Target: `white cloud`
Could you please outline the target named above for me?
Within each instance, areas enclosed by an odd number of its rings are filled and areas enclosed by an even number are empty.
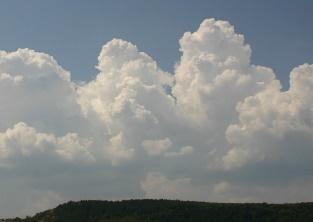
[[[129,160],[133,158],[135,150],[140,148],[142,143],[149,138],[157,136],[166,137],[166,130],[169,120],[174,118],[175,114],[174,98],[167,94],[164,88],[167,85],[172,85],[173,77],[167,73],[158,68],[156,62],[146,54],[138,51],[137,47],[130,43],[119,39],[114,39],[103,46],[100,56],[98,57],[99,63],[97,67],[100,72],[94,80],[82,86],[78,90],[78,101],[84,114],[88,118],[92,118],[96,117],[103,124],[103,136],[112,142],[112,138],[117,138],[116,135],[122,135],[125,148],[121,149],[114,145],[109,145],[109,155],[113,158],[112,163],[117,163],[119,159]]]
[[[91,141],[80,139],[77,134],[73,133],[69,133],[62,137],[56,137],[52,134],[40,133],[34,128],[30,127],[26,124],[22,122],[19,122],[11,128],[0,134],[0,159],[5,160],[10,160],[10,162],[17,157],[21,158],[44,153],[51,156],[56,155],[67,161],[93,161],[93,156],[89,152],[88,147]]]
[[[152,156],[156,156],[160,155],[164,153],[171,147],[172,143],[170,139],[168,138],[164,138],[166,139],[154,140],[144,140],[142,143],[142,145],[144,149],[148,154],[148,155]]]
[[[188,32],[184,34],[180,41],[182,56],[175,70],[175,83],[172,90],[177,102],[176,106],[177,112],[181,119],[182,124],[185,129],[183,133],[178,131],[182,141],[186,136],[189,140],[183,142],[192,146],[197,152],[202,153],[200,158],[209,158],[208,162],[209,168],[217,168],[221,165],[222,159],[229,146],[228,142],[225,138],[225,132],[230,124],[238,122],[238,114],[236,108],[238,103],[247,97],[255,94],[276,83],[275,75],[270,68],[263,67],[250,64],[251,51],[250,46],[245,43],[243,35],[237,34],[232,25],[224,21],[217,21],[213,19],[205,19],[194,33]],[[214,153],[214,155],[208,155]]]
[[[236,118],[235,105],[247,96],[251,95],[263,89],[266,84],[271,82],[275,77],[272,71],[268,68],[250,65],[250,58],[251,50],[249,45],[245,44],[243,36],[235,33],[234,28],[228,22],[211,19],[207,19],[201,23],[198,30],[194,33],[186,32],[180,41],[182,55],[180,62],[176,67],[175,78],[176,83],[173,88],[173,95],[177,98],[177,102],[181,112],[190,119],[194,120],[197,124],[206,125],[211,128],[223,128]]]
[[[111,161],[113,166],[119,165],[124,162],[132,159],[134,155],[134,149],[132,148],[127,148],[124,141],[123,135],[124,134],[120,133],[110,139],[110,145],[108,149],[108,153],[110,156]]]
[[[159,69],[154,61],[146,54],[138,51],[137,47],[123,40],[115,39],[104,45],[99,57],[99,65],[97,66],[100,71],[96,79],[79,88],[79,102],[85,115],[96,113],[108,128],[109,133],[114,132],[125,125],[124,120],[138,125],[146,123],[152,126],[159,124],[159,115],[164,115],[164,110],[170,110],[173,105],[173,99],[165,93],[163,86],[165,85],[172,84],[171,76]],[[160,111],[156,113],[152,111]]]
[[[71,127],[77,127],[76,122],[80,117],[80,109],[76,101],[75,84],[70,79],[70,74],[60,66],[57,63],[51,56],[28,49],[19,49],[14,52],[10,52],[0,51],[0,130],[4,130],[19,122],[25,122],[41,130],[48,131],[59,134],[64,134],[71,130]]]
[[[24,184],[35,189],[51,191],[60,200],[65,197],[78,198],[82,192],[88,197],[121,196],[120,193],[134,197],[140,196],[143,189],[146,197],[221,201],[242,200],[307,200],[311,191],[309,187],[313,156],[313,65],[305,64],[293,69],[290,78],[290,89],[282,92],[280,83],[271,69],[250,64],[251,48],[245,43],[243,35],[236,33],[234,27],[225,21],[205,19],[196,31],[185,33],[179,42],[182,55],[176,66],[173,75],[162,70],[152,58],[127,41],[114,39],[103,46],[99,56],[97,68],[99,72],[94,80],[78,85],[71,80],[70,73],[62,68],[51,56],[28,49],[19,49],[14,52],[0,51],[0,181],[16,181],[16,177]],[[287,192],[298,185],[304,189],[299,194]],[[276,172],[281,178],[271,176],[269,172]],[[14,187],[6,186],[7,191],[14,191]],[[275,187],[282,187],[280,194]],[[253,176],[258,174],[259,180]],[[283,199],[278,195],[286,195]],[[117,181],[114,185],[111,180]]]
[[[239,167],[251,162],[260,161],[280,162],[281,164],[304,165],[311,165],[313,153],[313,102],[313,66],[305,64],[296,68],[291,72],[290,89],[287,91],[281,91],[279,84],[274,84],[266,89],[253,96],[246,98],[243,102],[238,104],[238,108],[240,123],[229,126],[226,133],[228,141],[234,147],[223,157],[225,168]]]
[[[91,141],[87,139],[80,138],[76,133],[68,133],[63,137],[57,138],[56,141],[56,148],[57,146],[56,152],[60,157],[68,161],[77,162],[94,162],[96,158],[95,157],[90,151],[92,151],[90,149],[92,141]]]

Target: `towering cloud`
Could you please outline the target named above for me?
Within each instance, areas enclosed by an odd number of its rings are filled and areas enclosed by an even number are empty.
[[[103,46],[99,56],[97,68],[99,72],[93,81],[77,84],[71,80],[70,73],[62,68],[51,56],[28,49],[20,49],[14,52],[0,52],[0,181],[6,181],[0,190],[5,199],[0,198],[0,206],[4,205],[3,201],[10,202],[11,211],[0,209],[0,214],[5,216],[14,212],[14,207],[24,213],[20,206],[13,204],[14,190],[23,187],[27,197],[35,202],[55,203],[62,200],[85,198],[109,198],[113,199],[134,197],[173,198],[218,201],[284,201],[313,200],[310,187],[313,182],[311,172],[313,157],[313,65],[304,64],[291,71],[289,91],[282,91],[280,83],[271,69],[251,64],[251,47],[245,43],[243,35],[236,33],[233,26],[225,21],[206,19],[195,32],[186,32],[180,40],[181,58],[172,74],[162,70],[152,58],[127,41],[114,39]],[[300,193],[289,192],[298,186],[303,188]],[[38,207],[23,209],[30,213]]]

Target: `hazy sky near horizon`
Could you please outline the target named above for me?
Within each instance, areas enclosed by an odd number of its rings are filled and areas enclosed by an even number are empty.
[[[196,0],[148,1],[139,0],[45,1],[34,0],[22,1],[0,1],[0,217],[24,216],[50,208],[68,200],[98,199],[160,198],[220,202],[286,202],[313,201],[313,24],[313,3],[309,1]]]

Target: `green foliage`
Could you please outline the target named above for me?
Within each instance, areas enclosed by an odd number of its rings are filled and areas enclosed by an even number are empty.
[[[18,218],[3,221],[10,222],[170,222],[223,222],[276,222],[295,222],[299,221],[304,222],[308,221],[313,222],[313,203],[283,204],[268,204],[264,203],[252,204],[209,203],[201,202],[182,201],[170,200],[127,200],[123,201],[89,201],[71,202],[61,205],[54,209],[40,213],[31,218],[20,219]]]

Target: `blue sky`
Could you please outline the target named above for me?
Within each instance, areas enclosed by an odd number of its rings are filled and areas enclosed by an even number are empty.
[[[0,2],[0,49],[13,51],[18,48],[30,48],[48,53],[54,56],[63,67],[71,71],[73,80],[89,80],[95,76],[96,72],[94,68],[97,62],[96,58],[102,45],[113,38],[121,38],[136,44],[140,50],[149,54],[158,62],[159,66],[168,71],[172,71],[175,63],[180,57],[178,41],[184,32],[196,30],[202,19],[211,17],[230,21],[235,27],[237,32],[245,35],[246,41],[253,49],[252,58],[253,63],[272,67],[285,87],[288,85],[289,73],[292,68],[305,62],[312,62],[313,58],[313,2],[305,0],[266,0],[262,1],[240,0],[231,1],[227,0],[197,0],[193,1],[179,0],[168,1],[164,0],[153,1],[139,0],[128,1],[116,0],[95,0],[89,1],[75,0],[62,1],[58,0],[52,1],[31,0],[25,1],[12,0]]]

